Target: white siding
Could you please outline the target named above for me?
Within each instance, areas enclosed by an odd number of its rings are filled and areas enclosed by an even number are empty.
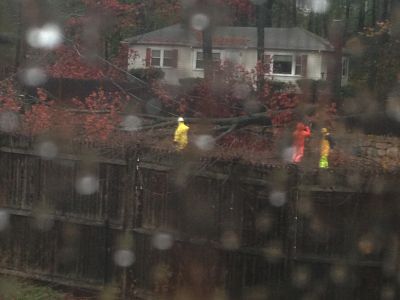
[[[307,78],[315,80],[317,80],[321,79],[322,61],[322,55],[318,53],[310,53],[306,55],[308,55],[307,64]]]
[[[135,45],[131,49],[135,50],[138,56],[133,62],[132,58],[128,60],[128,69],[145,67],[146,51],[147,48],[158,49],[165,49],[169,50],[174,49],[178,49],[178,64],[177,68],[162,68],[165,74],[164,80],[169,84],[178,85],[181,78],[202,78],[204,75],[202,70],[195,70],[195,59],[196,51],[201,51],[201,49],[188,47],[156,46],[151,46]],[[307,55],[307,78],[314,79],[321,79],[321,72],[325,72],[326,77],[326,63],[319,52],[300,52],[278,51],[270,51],[266,50],[266,54],[274,54]],[[248,70],[254,69],[257,62],[257,53],[256,49],[223,49],[225,50],[213,49],[216,51],[221,51],[221,60],[230,60],[245,67]],[[295,81],[302,78],[302,76],[284,75],[270,75],[269,77],[274,80],[284,81],[286,82]]]

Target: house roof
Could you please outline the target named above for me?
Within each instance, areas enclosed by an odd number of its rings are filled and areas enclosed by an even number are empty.
[[[291,28],[265,28],[265,49],[288,50],[323,51],[333,51],[334,49],[330,42],[325,39],[302,28],[295,27]],[[181,46],[202,47],[202,35],[200,31],[189,29],[181,24],[176,24],[158,30],[135,36],[124,41],[130,44],[155,45],[166,45]],[[213,34],[213,47],[218,48],[256,48],[257,44],[257,31],[256,27],[216,27]]]

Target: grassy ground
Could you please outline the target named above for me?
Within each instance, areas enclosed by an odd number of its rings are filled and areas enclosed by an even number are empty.
[[[63,300],[63,294],[50,288],[45,286],[41,286],[28,281],[23,280],[19,280],[11,277],[0,277],[0,300]]]

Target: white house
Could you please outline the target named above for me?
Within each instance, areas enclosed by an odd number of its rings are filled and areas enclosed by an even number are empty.
[[[186,28],[180,24],[171,26],[130,38],[125,41],[136,56],[130,55],[128,62],[128,69],[151,67],[161,68],[165,74],[164,80],[169,84],[178,85],[179,79],[203,77],[202,42],[202,36],[201,32]],[[270,71],[267,76],[274,80],[287,81],[295,81],[302,78],[319,80],[327,78],[329,61],[334,53],[334,49],[330,42],[304,29],[297,28],[265,28],[265,54],[271,62]],[[257,29],[253,27],[216,27],[213,33],[213,56],[216,61],[222,61],[229,60],[249,70],[254,69],[257,63]],[[346,84],[348,76],[348,60],[343,57],[342,82]]]

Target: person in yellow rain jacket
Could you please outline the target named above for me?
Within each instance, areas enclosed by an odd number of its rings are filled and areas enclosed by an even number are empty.
[[[176,146],[179,151],[185,149],[188,143],[188,134],[189,126],[188,126],[184,123],[184,119],[181,117],[179,117],[178,120],[178,125],[175,131],[174,138],[174,143],[176,143]]]
[[[322,138],[320,148],[320,156],[319,167],[322,168],[327,168],[329,167],[329,163],[328,159],[330,151],[333,148],[334,144],[333,140],[327,128],[322,128],[321,130]]]

